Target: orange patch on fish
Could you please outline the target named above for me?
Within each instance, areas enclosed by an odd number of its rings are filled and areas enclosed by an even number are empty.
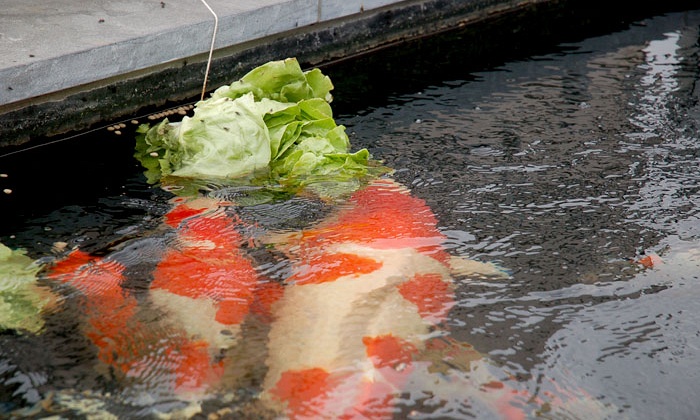
[[[69,284],[87,296],[112,296],[123,300],[121,285],[123,280],[122,273],[125,268],[123,265],[113,260],[101,259],[79,250],[75,250],[69,254],[67,258],[55,264],[51,269],[47,275],[48,278]]]
[[[200,241],[214,246],[213,250],[212,248],[206,250],[212,252],[230,251],[230,249],[239,248],[242,238],[241,234],[236,229],[236,224],[222,213],[218,213],[210,217],[200,217],[188,220],[182,224],[178,231],[179,237],[184,240],[194,242]],[[216,259],[212,255],[209,259]],[[224,248],[222,251],[217,248]]]
[[[63,282],[70,281],[71,277],[66,276],[76,272],[79,268],[96,259],[96,258],[87,253],[77,249],[69,253],[66,258],[54,264],[48,276],[53,279],[59,280]]]
[[[182,246],[166,251],[153,274],[152,289],[162,289],[177,295],[196,299],[205,296],[218,304],[216,320],[227,325],[240,324],[248,313],[254,297],[254,291],[257,281],[257,274],[250,261],[243,256],[239,249],[241,236],[237,231],[233,222],[222,214],[217,214],[212,217],[199,217],[184,221],[178,230],[178,235]]]
[[[352,407],[348,408],[339,418],[344,419],[391,419],[395,410],[393,402],[396,390],[393,386],[385,382],[379,381],[363,381],[359,386],[360,388],[357,400]]]
[[[323,412],[323,407],[329,392],[333,389],[335,385],[330,376],[329,372],[321,368],[310,368],[308,369],[289,371],[283,372],[279,380],[270,392],[278,400],[286,403],[288,413],[292,418],[299,417],[312,417]]]
[[[197,209],[190,207],[186,204],[179,204],[171,210],[166,214],[164,219],[166,224],[172,227],[178,227],[182,221],[193,216],[203,213],[206,209]]]
[[[389,334],[372,337],[363,337],[362,341],[365,347],[366,354],[377,371],[374,374],[374,378],[370,380],[365,380],[358,384],[359,390],[357,400],[353,405],[352,412],[364,418],[375,418],[379,419],[392,417],[393,406],[392,401],[397,391],[403,387],[407,379],[413,370],[412,360],[419,354],[419,349],[413,344],[399,337]]]
[[[209,344],[203,341],[183,341],[176,344],[166,351],[169,360],[173,362],[176,366],[174,373],[176,377],[175,382],[175,387],[178,392],[196,391],[208,384],[216,382],[223,374],[224,369],[223,362],[217,362],[213,363],[209,354]]]
[[[490,389],[501,389],[505,388],[505,386],[503,382],[499,381],[490,381],[492,382],[485,383],[481,385],[482,387]]]
[[[319,284],[334,281],[341,277],[350,275],[357,276],[368,274],[377,270],[382,267],[382,263],[370,258],[359,256],[354,254],[340,253],[322,254],[311,257],[308,263],[298,267],[298,271],[286,281],[297,285],[312,284]]]
[[[104,297],[110,297],[118,300],[123,298],[124,293],[121,287],[123,279],[122,273],[126,267],[115,261],[100,260],[93,264],[89,264],[77,272],[77,275],[70,280],[70,284],[78,289],[87,295],[98,295]]]
[[[218,303],[218,310],[215,316],[215,320],[221,324],[230,325],[236,325],[241,324],[249,312],[249,307],[252,300],[252,296],[245,296],[240,299],[234,300],[223,300]]]
[[[324,246],[331,243],[354,242],[380,249],[399,248],[413,248],[440,261],[446,262],[449,258],[448,254],[442,250],[440,244],[444,238],[437,228],[437,219],[424,200],[413,197],[393,183],[378,181],[354,194],[349,201],[352,205],[341,210],[339,214],[332,222],[320,225],[318,228],[304,232],[302,240],[310,246]]]
[[[516,390],[509,391],[505,389],[498,388],[496,389],[490,389],[490,392],[499,392],[503,394],[495,401],[496,409],[501,418],[511,420],[523,420],[527,419],[524,404],[526,394],[515,391]]]
[[[251,263],[246,258],[228,250],[224,258],[211,261],[207,252],[202,252],[208,258],[204,260],[197,258],[201,252],[188,250],[169,250],[164,255],[155,272],[151,288],[165,290],[177,295],[197,299],[201,297],[206,297],[218,303],[218,311],[216,317],[217,321],[227,324],[239,324],[247,314],[254,297],[253,293],[257,279],[257,275]]]
[[[136,299],[130,298],[115,302],[115,299],[98,298],[89,302],[86,311],[89,327],[85,335],[97,346],[99,360],[109,365],[117,367],[125,374],[129,371],[136,352],[137,343],[134,343],[134,337],[130,334],[136,321],[129,321],[135,316],[137,304]]]
[[[427,274],[419,274],[399,286],[399,291],[404,298],[417,306],[419,314],[424,318],[432,318],[436,320],[443,320],[454,301],[452,286],[448,282],[444,281],[440,274],[432,273]]]
[[[395,368],[402,364],[408,365],[419,351],[415,345],[400,338],[396,337],[390,334],[373,337],[363,337],[362,341],[366,348],[366,354],[376,368],[390,367]]]

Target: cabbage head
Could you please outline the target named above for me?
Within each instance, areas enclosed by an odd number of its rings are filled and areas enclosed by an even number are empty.
[[[193,180],[222,184],[234,180],[297,188],[305,186],[327,191],[329,185],[341,185],[340,191],[357,188],[359,180],[378,170],[366,148],[351,153],[349,140],[344,126],[336,124],[330,104],[333,86],[330,79],[318,69],[303,71],[296,59],[269,62],[251,71],[236,82],[218,89],[207,99],[196,103],[193,115],[184,117],[181,122],[170,122],[167,118],[152,127],[146,124],[139,127],[135,155],[145,168],[148,182],[169,185],[185,184]]]

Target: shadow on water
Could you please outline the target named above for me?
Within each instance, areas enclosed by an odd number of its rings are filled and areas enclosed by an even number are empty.
[[[700,271],[700,109],[698,102],[700,11],[641,11],[636,15],[601,14],[592,6],[552,12],[577,16],[557,26],[539,15],[529,16],[536,24],[525,29],[504,16],[500,25],[479,25],[324,66],[336,85],[334,107],[338,121],[347,126],[354,148],[366,147],[395,171],[393,178],[435,214],[444,248],[453,256],[498,264],[510,273],[506,280],[462,273],[455,280],[454,301],[444,323],[450,340],[471,345],[456,356],[443,348],[425,350],[422,355],[432,363],[429,374],[414,373],[395,402],[395,417],[459,417],[493,415],[481,388],[476,399],[454,384],[468,384],[476,366],[491,370],[499,385],[513,388],[545,416],[550,395],[576,394],[552,414],[584,418],[602,417],[691,418],[700,408],[694,395],[700,369],[697,282]],[[132,155],[132,133],[127,127],[120,137],[105,131],[0,160],[0,189],[11,189],[0,205],[11,210],[0,228],[0,243],[27,249],[34,258],[48,257],[59,240],[125,265],[144,279],[124,286],[141,305],[155,270],[129,261],[159,260],[165,243],[187,248],[160,226],[163,216],[171,210],[170,194],[146,184]],[[112,374],[94,370],[96,345],[78,333],[82,304],[69,298],[59,312],[47,319],[46,334],[35,337],[5,332],[0,338],[0,412],[34,404],[54,390],[64,392],[54,401],[89,412],[88,406],[111,400],[111,411],[139,415],[148,413],[148,402],[138,392],[109,400],[120,392]],[[228,374],[239,387],[207,403],[209,411],[256,417],[272,415],[253,404],[269,370],[290,361],[270,355],[288,330],[300,342],[312,339],[297,327],[272,323],[260,314],[239,332],[247,339],[223,356],[241,361]],[[264,231],[287,233],[314,225],[335,210],[317,201],[299,197],[249,207],[235,214]],[[246,244],[261,272],[279,284],[293,269],[315,258],[304,246],[271,250]],[[281,312],[321,307],[298,292],[290,292]],[[157,376],[150,394],[163,411],[184,404],[156,395],[160,390]],[[367,301],[392,302],[391,292],[377,292]],[[381,309],[364,302],[362,309],[383,320]],[[143,310],[138,320],[159,319],[160,311]],[[181,334],[169,326],[159,332],[171,338]],[[330,301],[329,319],[343,310]],[[427,383],[442,373],[433,389]]]

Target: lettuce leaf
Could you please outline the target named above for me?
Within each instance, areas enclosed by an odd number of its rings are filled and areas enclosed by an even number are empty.
[[[37,283],[37,274],[42,267],[37,264],[21,250],[13,250],[0,243],[0,330],[7,329],[37,333],[43,328],[44,323],[41,314],[42,309],[51,301],[47,290],[42,289]]]
[[[302,71],[296,59],[291,58],[285,60],[269,62],[254,69],[237,81],[228,86],[224,86],[218,89],[212,94],[212,98],[228,97],[234,99],[250,92],[254,94],[257,101],[263,98],[272,99],[283,103],[296,102],[306,99],[319,98],[331,103],[332,97],[330,92],[333,88],[330,78],[326,76],[318,69],[314,69],[307,72]]]
[[[245,177],[249,180],[294,188],[309,187],[316,183],[340,182],[356,189],[357,181],[380,167],[370,161],[371,157],[366,148],[351,154],[349,139],[343,126],[335,123],[330,103],[333,86],[329,78],[317,69],[303,72],[295,58],[267,63],[253,70],[231,85],[219,88],[207,99],[196,103],[193,117],[184,117],[181,122],[171,122],[166,119],[154,126],[145,125],[139,126],[135,156],[143,163],[148,182],[178,185],[177,179],[195,179],[219,182]],[[192,188],[184,188],[188,193],[192,193]]]

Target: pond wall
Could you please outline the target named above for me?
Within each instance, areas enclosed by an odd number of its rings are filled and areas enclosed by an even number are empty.
[[[0,25],[0,148],[71,131],[84,129],[103,121],[112,120],[173,102],[196,98],[201,89],[214,27],[214,17],[200,0],[180,0],[148,1],[136,0],[84,1],[58,0],[39,5],[28,2],[4,2]],[[572,9],[572,0],[314,0],[254,0],[240,1],[208,0],[219,19],[214,58],[209,76],[208,91],[230,82],[265,61],[295,56],[307,67],[350,57],[405,40],[480,22],[496,21],[504,16],[515,17],[502,26],[502,33],[515,33],[529,24],[527,17],[547,10],[552,20]],[[588,1],[591,7],[600,2]]]

